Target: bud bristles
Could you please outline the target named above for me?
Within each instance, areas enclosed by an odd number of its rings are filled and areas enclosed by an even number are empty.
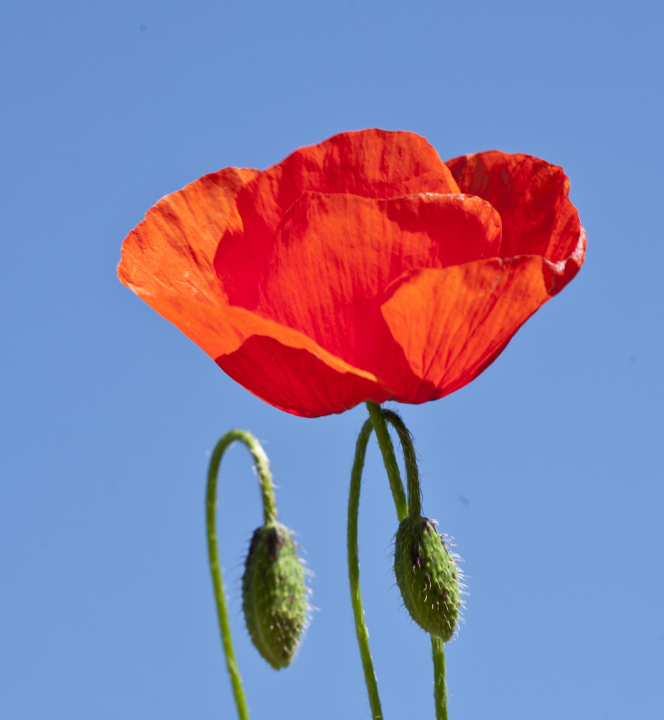
[[[414,621],[428,632],[446,642],[453,636],[459,615],[461,596],[458,571],[455,565],[453,555],[447,547],[442,535],[438,533],[434,521],[421,517],[409,518],[402,521],[396,534],[394,568],[397,582],[406,608]]]
[[[298,647],[307,619],[307,593],[302,562],[296,553],[296,547],[290,529],[274,521],[260,527],[254,532],[245,564],[245,570],[242,581],[243,597],[243,609],[248,630],[253,643],[263,658],[275,669],[282,669],[290,664]]]

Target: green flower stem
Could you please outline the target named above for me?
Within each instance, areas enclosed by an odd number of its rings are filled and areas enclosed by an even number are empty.
[[[383,410],[385,419],[390,422],[398,433],[404,456],[407,478],[409,517],[416,518],[421,516],[421,492],[417,459],[412,439],[412,435],[399,415],[389,410]],[[434,671],[434,695],[436,715],[436,720],[448,720],[444,643],[442,639],[431,635],[431,640]]]
[[[222,437],[214,449],[209,465],[206,498],[206,517],[209,560],[213,583],[223,647],[238,714],[240,720],[250,720],[241,678],[235,658],[218,553],[216,531],[216,511],[217,507],[216,492],[219,469],[223,454],[230,444],[236,441],[242,442],[251,452],[258,473],[262,496],[264,519],[265,523],[277,521],[276,503],[268,459],[260,444],[252,434],[242,430],[232,430]]]
[[[406,498],[393,446],[387,427],[384,412],[380,407],[371,401],[367,401],[366,403],[383,458],[396,508],[399,522],[406,518],[408,510]]]
[[[434,695],[436,715],[436,720],[448,720],[447,703],[446,677],[444,643],[442,639],[432,635],[431,638],[433,665],[434,665]]]
[[[412,436],[402,419],[398,414],[388,409],[384,409],[383,414],[385,418],[395,429],[399,437],[402,448],[407,478],[408,500],[408,515],[413,518],[421,517],[421,492],[416,453],[414,447]]]
[[[357,637],[369,700],[372,720],[383,720],[383,716],[379,696],[376,677],[369,646],[369,637],[366,625],[361,595],[359,577],[359,557],[357,541],[360,491],[361,479],[368,441],[374,426],[370,418],[364,423],[357,440],[355,455],[352,468],[348,510],[347,543],[349,581]]]
[[[384,410],[372,402],[367,402],[370,418],[364,424],[358,437],[351,476],[351,485],[349,497],[347,538],[349,578],[356,631],[373,720],[383,720],[375,672],[371,655],[359,582],[359,556],[357,544],[359,505],[361,478],[370,433],[375,429],[390,484],[399,522],[407,517],[421,517],[421,493],[416,454],[410,433],[399,415],[390,410]],[[432,654],[434,669],[434,700],[437,720],[448,720],[444,644],[440,638],[431,636]],[[398,434],[403,451],[407,477],[408,497],[407,503],[391,439],[387,427],[388,421]]]
[[[409,484],[409,492],[419,499],[419,484],[416,458],[410,434],[400,417],[394,412],[382,409],[372,403],[368,404],[371,417],[364,424],[358,436],[351,476],[351,484],[349,496],[347,537],[349,581],[357,637],[373,720],[382,720],[383,716],[379,696],[376,677],[371,655],[359,581],[358,524],[361,479],[368,443],[372,430],[376,428],[377,437],[384,440],[380,445],[384,458],[392,458],[385,461],[399,522],[406,517],[408,507],[391,439],[386,424],[386,419],[392,424],[399,435],[404,452]]]

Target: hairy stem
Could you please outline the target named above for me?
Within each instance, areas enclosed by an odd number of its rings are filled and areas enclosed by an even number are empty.
[[[357,542],[360,491],[361,479],[368,441],[373,428],[373,422],[369,419],[364,423],[357,440],[355,455],[351,475],[351,481],[348,510],[347,538],[348,568],[352,607],[354,615],[356,632],[369,700],[372,720],[383,720],[383,716],[379,696],[376,677],[369,646],[369,634],[366,626],[359,581],[359,556]]]
[[[421,514],[421,492],[416,453],[414,447],[412,436],[402,419],[397,413],[385,408],[383,414],[385,418],[395,429],[399,437],[402,448],[407,478],[408,500],[408,515],[413,518],[418,518]]]
[[[447,699],[444,643],[442,639],[432,635],[431,638],[433,665],[434,665],[434,695],[436,715],[436,720],[448,720],[447,705]]]
[[[380,407],[371,401],[367,401],[366,403],[384,461],[399,521],[404,520],[407,515],[408,507],[392,442],[388,430],[384,412]]]
[[[349,580],[356,632],[372,716],[373,720],[382,720],[383,716],[369,644],[369,636],[365,620],[359,580],[359,556],[357,542],[361,479],[368,443],[372,430],[376,429],[376,433],[384,460],[399,521],[404,520],[409,510],[391,439],[387,427],[386,420],[393,425],[399,436],[403,449],[408,478],[409,494],[417,499],[418,515],[420,492],[417,465],[411,436],[401,418],[395,413],[389,410],[384,410],[373,403],[367,403],[371,417],[364,424],[358,436],[351,476],[348,511],[347,542]]]
[[[408,515],[414,518],[421,516],[421,492],[417,459],[411,435],[401,417],[395,412],[382,408],[371,402],[367,402],[370,417],[364,424],[358,437],[351,475],[351,484],[349,498],[347,539],[349,579],[356,632],[373,720],[383,720],[375,672],[369,645],[369,637],[364,614],[359,581],[359,556],[357,544],[360,488],[367,447],[371,433],[374,428],[387,472],[399,522]],[[434,667],[434,700],[437,720],[448,720],[444,644],[440,638],[431,636],[432,656]],[[408,499],[406,498],[387,423],[392,425],[399,437],[402,448],[407,477]]]
[[[216,494],[219,469],[222,457],[229,445],[236,441],[242,442],[251,452],[258,473],[262,496],[264,520],[266,524],[277,520],[277,509],[268,459],[260,444],[251,433],[239,430],[230,430],[217,444],[212,454],[208,471],[206,499],[206,519],[209,562],[212,578],[224,653],[238,714],[239,720],[249,720],[248,709],[240,675],[235,658],[217,545],[216,520],[217,499]]]

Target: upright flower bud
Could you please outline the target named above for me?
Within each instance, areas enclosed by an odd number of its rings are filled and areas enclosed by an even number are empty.
[[[423,517],[408,518],[401,522],[396,535],[394,568],[397,582],[406,608],[415,622],[432,635],[439,637],[446,642],[451,639],[458,619],[460,603],[460,590],[457,570],[451,553],[446,546],[442,536],[438,533],[433,521]]]
[[[297,554],[290,530],[279,523],[273,522],[259,527],[253,534],[245,564],[243,579],[243,608],[247,628],[253,643],[263,658],[275,669],[286,668],[292,661],[306,623],[307,608],[305,579],[303,566]]]

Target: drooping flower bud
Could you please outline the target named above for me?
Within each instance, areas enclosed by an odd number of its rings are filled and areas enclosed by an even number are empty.
[[[253,643],[263,658],[275,669],[286,668],[292,661],[306,624],[307,614],[307,592],[302,564],[297,554],[290,530],[279,523],[269,523],[258,528],[253,534],[245,564],[243,579],[243,608],[247,628]]]
[[[433,521],[423,517],[412,518],[408,517],[401,522],[396,535],[394,568],[397,582],[406,608],[415,622],[428,632],[446,642],[452,638],[458,618],[461,601],[458,573],[452,554],[446,546],[443,536],[439,534]]]

